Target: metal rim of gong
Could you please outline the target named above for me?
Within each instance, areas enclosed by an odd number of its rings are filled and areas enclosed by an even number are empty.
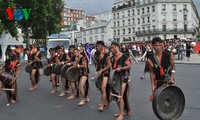
[[[153,110],[155,114],[159,119],[164,120],[172,120],[176,119],[180,117],[184,110],[185,104],[185,98],[183,93],[179,87],[173,85],[169,86],[165,85],[163,85],[157,89],[154,94],[154,97],[152,102]]]
[[[60,75],[61,75],[61,70],[63,66],[64,65],[58,64],[57,64],[54,66],[55,74]]]
[[[61,69],[61,77],[67,78],[67,74],[66,76],[67,73],[67,70],[72,66],[70,65],[64,65]]]
[[[117,70],[112,70],[110,73],[110,79],[109,83],[111,87],[111,90],[116,93],[118,93],[120,91],[122,83],[121,76],[120,72],[116,71]]]
[[[44,69],[44,75],[48,76],[51,75],[51,67],[50,66],[46,66]]]
[[[25,70],[27,73],[31,73],[32,68],[30,64],[27,64],[25,68]]]
[[[66,75],[68,80],[72,82],[74,82],[78,80],[80,76],[80,72],[79,68],[75,67],[71,66],[73,67],[71,67],[67,70],[67,74]]]

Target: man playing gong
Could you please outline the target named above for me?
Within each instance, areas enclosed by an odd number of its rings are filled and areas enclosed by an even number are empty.
[[[6,88],[13,89],[13,90],[5,92],[7,93],[7,98],[9,102],[14,103],[18,101],[19,101],[18,93],[17,88],[17,81],[16,81],[19,76],[21,69],[21,65],[17,56],[15,53],[16,52],[12,52],[10,51],[8,52],[7,52],[6,56],[6,60],[4,64],[0,67],[0,71],[2,71],[4,67],[4,71],[9,74],[11,74],[14,78],[13,80],[8,83],[7,82],[6,80],[5,83],[6,83],[5,86]]]
[[[111,51],[113,55],[111,59],[112,67],[112,69],[114,69],[119,72],[120,72],[121,76],[122,84],[120,88],[119,93],[114,93],[118,98],[116,101],[118,105],[119,109],[119,113],[115,114],[114,117],[117,117],[117,120],[123,120],[124,116],[124,112],[127,112],[128,116],[129,114],[130,116],[131,112],[130,106],[128,101],[129,93],[128,93],[130,88],[129,87],[128,81],[129,71],[131,68],[131,60],[127,55],[120,52],[120,45],[118,43],[114,42],[111,45]],[[124,111],[125,110],[127,111]]]
[[[58,59],[57,64],[62,65],[64,65],[68,58],[67,54],[64,52],[63,51],[61,47],[59,46],[56,47],[58,54]],[[60,97],[65,96],[66,81],[67,80],[63,77],[61,77],[62,85],[62,91],[59,95]]]
[[[53,89],[50,93],[52,93],[52,94],[56,92],[57,91],[58,83],[58,78],[56,74],[55,73],[54,67],[56,63],[56,61],[58,58],[57,57],[55,48],[50,48],[49,51],[50,55],[50,59],[48,65],[46,66],[51,67],[50,82],[51,80]]]
[[[109,97],[110,93],[110,88],[108,84],[110,70],[111,66],[110,56],[107,52],[106,54],[105,48],[105,45],[103,41],[97,41],[96,45],[97,49],[97,50],[99,53],[100,54],[96,55],[96,72],[99,78],[96,80],[101,80],[101,84],[99,90],[100,88],[101,94],[101,103],[99,105],[98,110],[103,111],[104,107],[108,105],[110,100],[109,101],[110,95]]]
[[[85,104],[88,100],[88,96],[89,84],[88,78],[89,72],[88,62],[87,58],[81,55],[79,49],[76,48],[74,51],[75,58],[75,62],[73,62],[73,66],[76,67],[78,67],[80,70],[80,79],[78,80],[80,93],[82,98],[78,105],[81,106]]]
[[[168,52],[164,52],[164,45],[160,37],[154,37],[152,41],[152,45],[155,52],[154,53],[154,54],[149,57],[148,60],[149,65],[150,69],[150,77],[151,81],[152,93],[154,93],[154,91],[165,83],[167,78],[165,77],[166,71],[170,70],[169,71],[170,79],[169,77],[169,81],[168,79],[169,83],[174,83],[174,77],[175,69],[174,58],[173,54]]]

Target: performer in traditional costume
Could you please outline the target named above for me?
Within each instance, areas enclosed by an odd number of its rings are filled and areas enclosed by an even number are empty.
[[[53,90],[49,93],[55,93],[57,91],[58,83],[58,79],[56,74],[55,73],[54,66],[55,68],[56,61],[58,58],[57,57],[55,48],[51,48],[49,49],[50,57],[49,62],[47,66],[50,67],[51,67],[51,71],[50,80],[52,83]]]
[[[109,79],[110,76],[109,76],[111,65],[110,57],[109,52],[108,54],[105,50],[105,45],[103,41],[97,41],[96,45],[97,49],[98,52],[99,50],[99,54],[95,56],[97,57],[95,58],[96,64],[96,72],[98,76],[98,79],[96,79],[102,81],[99,83],[101,83],[100,87],[101,95],[101,101],[99,105],[98,110],[103,111],[104,107],[108,105],[110,101],[110,87],[108,83]]]
[[[58,54],[58,59],[57,64],[62,65],[64,65],[67,61],[68,57],[69,58],[67,54],[64,52],[63,51],[61,47],[59,46],[56,47]],[[65,96],[66,82],[66,78],[62,77],[61,76],[62,86],[62,90],[60,94],[59,95],[60,97]]]
[[[144,79],[145,78],[145,74],[148,72],[150,72],[148,61],[147,61],[150,56],[153,55],[154,51],[151,49],[150,45],[147,45],[146,50],[141,58],[141,61],[145,60],[145,57],[147,59],[145,65],[144,71],[143,74],[140,79]]]
[[[130,116],[131,112],[130,106],[128,100],[129,91],[130,87],[128,83],[129,70],[131,69],[131,60],[127,55],[120,52],[120,45],[118,43],[114,42],[111,45],[111,51],[113,55],[111,59],[112,64],[112,68],[121,73],[122,79],[121,77],[122,83],[121,88],[119,92],[119,93],[112,93],[116,95],[117,94],[118,98],[116,101],[118,105],[119,109],[119,113],[118,113],[113,116],[117,117],[117,120],[123,120],[124,116],[124,112],[127,112],[128,116],[129,114]]]
[[[80,70],[80,79],[78,80],[80,93],[82,98],[81,99],[81,100],[78,105],[81,106],[85,104],[88,100],[89,99],[88,97],[89,83],[88,79],[89,71],[88,62],[87,58],[81,55],[80,50],[76,48],[74,51],[75,58],[75,62],[73,64],[74,67],[78,67]]]
[[[174,61],[174,57],[172,53],[168,52],[164,52],[163,50],[163,46],[164,46],[162,41],[160,37],[154,37],[152,41],[152,45],[155,52],[154,54],[149,57],[148,61],[150,69],[150,77],[151,81],[152,93],[159,87],[164,84],[165,75],[166,71],[170,70],[169,71],[170,76],[171,76],[169,81],[170,83],[174,83],[175,66]]]
[[[6,88],[12,89],[14,90],[8,91],[6,91],[7,95],[7,98],[9,102],[14,103],[18,101],[19,101],[18,93],[17,88],[17,81],[16,81],[19,76],[21,69],[21,65],[19,61],[19,58],[18,58],[16,53],[14,52],[8,51],[10,52],[7,52],[6,56],[6,60],[4,64],[0,67],[0,70],[3,70],[4,67],[4,71],[9,74],[10,74],[15,78],[10,82],[9,83],[6,81],[5,80],[6,84],[3,86]]]

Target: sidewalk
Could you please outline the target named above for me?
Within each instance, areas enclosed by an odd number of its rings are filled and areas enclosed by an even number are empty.
[[[197,54],[191,53],[191,56],[189,61],[186,60],[188,59],[184,56],[183,60],[178,60],[176,59],[178,58],[176,54],[175,57],[175,64],[187,64],[200,65],[200,54]]]

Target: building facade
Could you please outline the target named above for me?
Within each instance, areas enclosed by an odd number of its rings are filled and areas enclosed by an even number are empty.
[[[119,42],[123,42],[127,43],[129,42],[146,41],[150,41],[153,37],[158,36],[163,39],[167,39],[190,38],[196,38],[197,35],[199,35],[199,23],[200,19],[196,8],[192,0],[137,0],[115,0],[112,8],[113,16],[113,30],[114,34],[113,39]]]
[[[113,30],[111,28],[112,24],[111,20],[109,21],[99,21],[93,24],[92,26],[88,27],[82,31],[82,42],[80,42],[84,44],[86,43],[95,44],[96,42],[96,41],[100,40],[104,41],[107,45],[110,45],[111,42],[113,37]]]
[[[85,10],[73,8],[65,7],[62,12],[61,15],[62,20],[61,25],[63,27],[70,27],[70,25],[75,24],[77,23],[79,19],[83,19],[87,17],[86,16]]]

